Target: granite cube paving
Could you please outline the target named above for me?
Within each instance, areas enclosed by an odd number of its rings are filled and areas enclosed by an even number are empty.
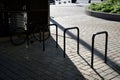
[[[0,80],[119,80],[120,78],[120,46],[120,36],[119,38],[120,32],[120,22],[106,20],[94,17],[88,16],[85,12],[86,5],[82,5],[82,7],[78,5],[70,5],[66,6],[62,5],[51,5],[50,8],[51,23],[55,23],[58,25],[59,33],[58,38],[59,36],[58,44],[58,48],[56,48],[55,37],[55,28],[50,28],[51,32],[51,37],[45,42],[46,48],[45,52],[42,49],[42,41],[41,43],[37,41],[36,41],[27,48],[26,49],[25,44],[18,46],[16,46],[12,45],[8,38],[0,38]],[[91,50],[92,36],[95,32],[96,33],[101,31],[106,31],[109,33],[108,48],[108,57],[107,64],[104,63],[104,35],[100,35],[96,37],[95,44],[94,66],[94,68],[91,68]],[[73,27],[77,27],[75,26],[79,27],[80,31],[80,41],[79,46],[80,44],[79,50],[80,48],[80,54],[77,54],[76,49],[77,51],[76,42],[76,32],[77,31],[73,30],[72,31],[67,33],[67,37],[66,42],[67,42],[66,47],[66,58],[63,57],[63,30],[66,28]]]

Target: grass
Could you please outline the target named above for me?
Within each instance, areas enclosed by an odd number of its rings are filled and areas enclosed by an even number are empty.
[[[120,0],[104,0],[103,2],[99,3],[92,3],[89,7],[90,10],[102,12],[113,13],[120,14]]]

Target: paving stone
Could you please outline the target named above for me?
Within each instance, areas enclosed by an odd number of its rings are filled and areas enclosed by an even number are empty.
[[[115,71],[113,70],[111,68],[104,71],[105,72],[110,74]]]
[[[110,65],[110,64],[114,67],[115,64],[119,69],[120,63],[120,55],[117,53],[120,53],[119,49],[120,39],[118,36],[120,35],[120,23],[118,22],[106,20],[89,16],[84,13],[85,8],[74,5],[70,6],[60,6],[54,5],[49,7],[51,8],[50,13],[50,15],[54,17],[54,20],[59,24],[62,26],[58,26],[59,36],[59,47],[57,50],[55,47],[55,29],[51,28],[52,36],[49,40],[46,41],[46,49],[43,53],[42,48],[42,43],[36,42],[30,45],[26,50],[25,45],[25,44],[18,46],[13,46],[9,41],[5,42],[0,42],[0,63],[6,67],[0,67],[0,71],[5,72],[3,73],[0,72],[0,80],[4,79],[11,80],[12,78],[18,80],[23,80],[21,79],[28,80],[101,80],[102,78],[106,80],[108,79],[115,80],[119,80],[120,78],[119,74],[120,71],[115,71]],[[109,33],[108,52],[108,56],[109,60],[107,66],[104,62],[104,35],[96,36],[95,42],[95,45],[94,66],[95,70],[91,69],[90,64],[91,66],[91,50],[92,36],[95,32],[96,33],[100,31],[108,31]],[[71,27],[72,26],[78,26],[80,30],[80,54],[79,56],[76,52],[76,29],[71,32],[73,33],[67,32],[66,58],[63,58],[63,29]],[[9,74],[10,74],[6,79],[5,77]],[[7,57],[2,57],[2,55],[6,56]],[[113,62],[113,64],[110,63]]]
[[[109,80],[115,77],[113,74],[108,74],[104,76],[104,78]]]
[[[116,77],[112,79],[110,80],[119,80],[120,78]]]

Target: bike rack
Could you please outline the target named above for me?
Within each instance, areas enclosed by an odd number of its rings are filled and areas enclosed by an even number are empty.
[[[106,31],[101,31],[103,32],[99,32],[95,34],[93,34],[92,39],[92,49],[91,54],[92,52],[91,56],[92,54],[91,59],[91,68],[93,68],[93,64],[94,56],[94,43],[95,41],[94,40],[96,35],[105,34],[106,35],[105,46],[105,57],[104,61],[106,64],[107,60],[107,50],[108,38],[108,32]]]
[[[55,26],[56,28],[56,48],[58,48],[58,28],[56,24],[50,24],[46,26]],[[43,31],[43,51],[45,51],[45,44],[44,33],[44,29]]]
[[[55,26],[56,28],[56,48],[58,48],[58,28],[56,24],[50,24],[50,26]]]
[[[64,57],[65,59],[66,47],[66,35],[65,34],[67,30],[76,29],[77,31],[77,52],[79,55],[79,28],[77,27],[72,27],[70,28],[66,28],[64,31]]]

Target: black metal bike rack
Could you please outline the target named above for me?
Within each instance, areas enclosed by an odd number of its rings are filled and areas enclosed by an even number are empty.
[[[66,28],[64,31],[64,57],[65,59],[66,47],[66,35],[65,35],[67,30],[76,29],[77,31],[77,52],[79,55],[79,28],[77,27],[72,27],[70,28]]]
[[[50,24],[50,26],[55,26],[56,28],[56,48],[58,48],[58,29],[57,24]]]
[[[92,39],[92,49],[91,54],[92,52],[91,57],[91,68],[93,68],[93,64],[94,56],[94,41],[95,43],[94,39],[95,41],[95,36],[101,34],[105,34],[106,35],[105,42],[105,57],[104,62],[107,63],[107,50],[108,38],[108,32],[106,31],[101,31],[103,32],[99,32],[95,34],[93,34]]]
[[[58,48],[58,28],[56,24],[50,24],[46,26],[55,26],[56,28],[56,48]],[[44,33],[44,29],[43,31],[43,51],[45,51],[45,40]]]

